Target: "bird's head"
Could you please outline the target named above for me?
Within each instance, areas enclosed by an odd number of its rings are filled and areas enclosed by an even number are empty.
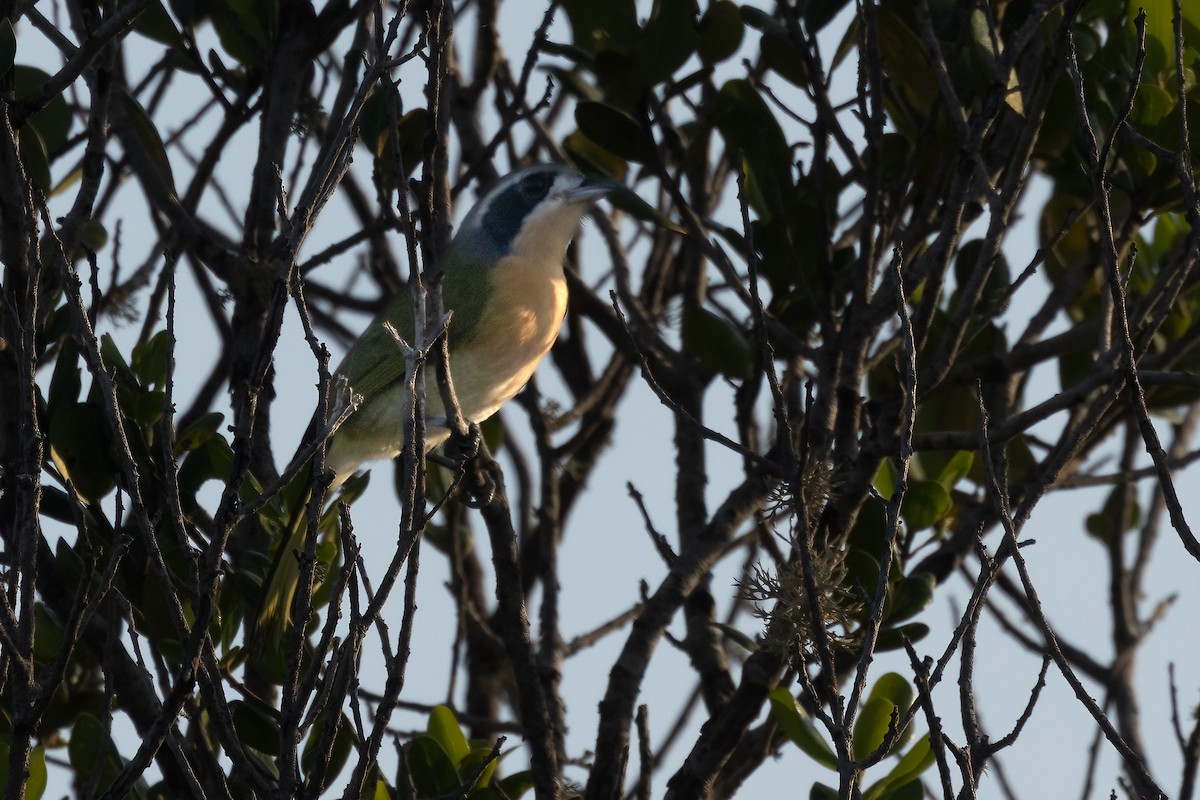
[[[454,248],[478,263],[495,263],[507,255],[560,261],[579,221],[590,204],[611,191],[617,185],[610,181],[589,179],[568,167],[557,165],[536,165],[521,169],[499,180],[475,205],[461,224],[455,237]]]

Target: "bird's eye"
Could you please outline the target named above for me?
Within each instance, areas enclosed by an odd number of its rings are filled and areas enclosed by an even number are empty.
[[[549,173],[536,173],[523,179],[519,185],[519,189],[524,198],[528,201],[528,206],[531,210],[548,195],[554,183],[554,177]]]
[[[500,250],[504,252],[517,234],[527,217],[549,194],[556,178],[552,172],[535,172],[524,176],[517,182],[508,186],[489,204],[482,220],[482,228],[499,246]]]

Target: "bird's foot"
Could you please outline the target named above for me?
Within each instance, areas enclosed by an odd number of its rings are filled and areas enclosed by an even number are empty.
[[[490,504],[496,495],[497,482],[487,467],[491,459],[482,459],[478,456],[488,454],[478,424],[471,423],[465,435],[452,434],[445,447],[446,455],[456,464],[459,471],[458,500],[470,508],[479,508]]]

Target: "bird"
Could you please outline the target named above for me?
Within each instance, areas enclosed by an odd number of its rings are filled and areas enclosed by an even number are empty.
[[[563,268],[566,252],[583,215],[593,203],[618,187],[614,181],[586,177],[568,166],[540,164],[521,168],[498,180],[463,218],[440,263],[443,306],[450,314],[448,337],[450,374],[462,415],[469,422],[480,423],[492,416],[527,383],[557,337],[567,309],[567,286]],[[324,462],[331,495],[366,462],[398,456],[405,438],[406,362],[389,326],[408,342],[413,342],[413,302],[406,291],[392,298],[349,349],[332,377],[345,383],[359,402],[328,441]],[[307,524],[307,498],[301,498],[275,554],[252,631],[252,650],[278,654],[292,621],[292,603],[300,575],[296,552],[302,551]],[[450,437],[434,370],[426,369],[426,454]],[[309,430],[321,430],[323,420],[315,419]]]

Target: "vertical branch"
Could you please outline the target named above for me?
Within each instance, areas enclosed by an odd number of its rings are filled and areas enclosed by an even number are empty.
[[[560,765],[566,762],[566,707],[560,692],[565,648],[561,633],[559,601],[559,547],[562,529],[561,483],[558,478],[554,455],[544,418],[539,411],[535,382],[531,382],[523,394],[522,400],[527,405],[536,442],[540,473],[539,500],[533,534],[523,546],[538,549],[537,557],[540,568],[538,574],[542,595],[539,611],[539,670],[555,747],[555,754]]]
[[[525,600],[522,586],[516,535],[511,519],[511,513],[500,470],[481,444],[476,481],[483,477],[486,471],[486,484],[493,488],[491,499],[480,510],[488,530],[496,576],[497,612],[502,635],[511,660],[518,691],[518,703],[523,732],[529,747],[536,796],[541,800],[556,800],[562,795],[556,739],[560,735],[552,726],[548,699],[540,675],[539,665],[533,649]]]
[[[0,504],[0,525],[18,558],[14,569],[9,570],[8,600],[15,606],[16,620],[14,659],[25,666],[9,676],[12,683],[11,741],[7,769],[6,798],[21,798],[35,732],[36,714],[33,706],[37,690],[33,658],[35,629],[34,598],[38,560],[42,490],[40,479],[44,459],[43,440],[37,413],[37,344],[34,333],[39,329],[39,232],[31,185],[20,155],[17,134],[9,122],[10,105],[0,104],[0,219],[0,260],[4,265],[4,307],[0,309],[1,335],[10,345],[0,355],[4,385],[8,387],[3,418],[10,459],[3,467],[5,488]]]
[[[1021,552],[1018,537],[1019,530],[1010,510],[1007,480],[1007,462],[1002,449],[993,451],[988,444],[988,417],[986,409],[981,402],[980,408],[984,464],[991,497],[997,508],[1004,533],[1004,542],[1000,554],[1011,557],[1016,565],[1024,593],[1028,601],[1028,614],[1043,636],[1047,653],[1052,658],[1079,701],[1093,718],[1110,743],[1121,757],[1127,772],[1135,783],[1139,792],[1150,798],[1161,798],[1166,796],[1159,788],[1149,772],[1141,755],[1127,743],[1080,681],[1063,652],[1045,615],[1038,595]]]
[[[893,496],[888,500],[885,542],[879,557],[879,573],[874,596],[871,601],[869,617],[864,629],[862,648],[847,706],[845,726],[852,727],[865,689],[867,674],[874,652],[883,618],[883,614],[901,521],[900,513],[908,487],[910,461],[913,455],[912,441],[916,410],[917,386],[917,353],[912,321],[909,315],[903,280],[903,252],[898,246],[892,255],[891,276],[894,288],[897,313],[900,320],[902,368],[899,451],[897,455],[898,471]],[[867,754],[855,753],[855,759],[864,758]]]
[[[1102,235],[1101,251],[1109,302],[1113,303],[1115,322],[1117,326],[1115,348],[1121,355],[1123,371],[1139,428],[1147,451],[1153,461],[1173,526],[1186,551],[1200,562],[1200,544],[1187,521],[1173,479],[1167,457],[1150,416],[1137,365],[1137,354],[1131,335],[1126,291],[1118,270],[1119,259],[1114,234],[1106,165],[1102,158],[1110,151],[1110,144],[1132,112],[1137,85],[1136,80],[1104,146],[1099,147],[1089,119],[1083,81],[1073,39],[1068,37],[1068,64],[1075,88],[1075,99],[1083,124],[1085,151],[1090,163],[1090,175],[1094,196],[1098,204]],[[1145,11],[1139,15],[1139,51],[1144,52]],[[1176,27],[1181,24],[1177,16]]]

